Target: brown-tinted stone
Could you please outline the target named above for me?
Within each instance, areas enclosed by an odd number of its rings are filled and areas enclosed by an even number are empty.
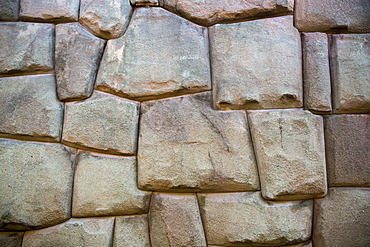
[[[0,3],[0,20],[3,21],[17,21],[19,18],[19,4],[20,0],[1,0]]]
[[[292,16],[279,17],[232,24],[218,24],[210,28],[211,53],[213,86],[213,97],[214,107],[221,110],[238,109],[294,108],[302,106],[302,86],[301,63],[301,48],[299,32],[293,27]]]
[[[370,113],[370,85],[369,81],[370,75],[370,34],[337,34],[332,36],[332,44],[330,53],[333,96],[333,111],[336,113]]]
[[[125,35],[118,39],[109,41],[100,66],[97,78],[97,89],[128,98],[140,100],[154,99],[163,97],[204,91],[210,89],[210,75],[208,47],[207,29],[187,21],[161,8],[137,8],[133,15],[131,23]]]
[[[198,206],[197,198],[195,194],[174,194],[154,193],[151,204],[149,215],[149,221],[151,244],[153,247],[172,246],[206,246],[206,240],[204,234]]]
[[[59,144],[47,144],[15,141],[13,140],[0,139],[0,192],[0,229],[4,230],[25,230],[45,227],[57,224],[66,220],[70,217],[72,187],[73,171],[73,164],[70,153],[66,148]]]
[[[148,227],[148,219],[147,215],[138,215],[134,216],[116,217],[113,247],[129,246],[142,247],[150,247],[150,241]]]
[[[248,112],[253,140],[258,164],[262,193],[263,197],[269,200],[297,200],[321,197],[326,195],[327,190],[323,123],[322,116],[314,115],[308,111],[296,110],[269,110],[267,111],[252,111]]]
[[[99,62],[103,52],[105,41],[96,37],[87,31],[78,23],[70,23],[66,24],[60,24],[56,26],[55,64],[55,68],[58,96],[61,101],[80,100],[90,97],[92,93]]]
[[[370,246],[370,188],[330,188],[326,198],[315,200],[313,243],[314,246],[325,247],[350,246]]]
[[[158,6],[159,4],[158,0],[130,0],[131,4],[137,6]]]
[[[22,240],[24,233],[22,232],[0,232],[0,246],[5,247],[21,247],[22,245]]]
[[[205,228],[205,232],[208,244],[231,246],[279,246],[299,243],[309,239],[311,233],[312,201],[284,202],[268,202],[262,199],[260,192],[246,192],[244,193],[228,193],[206,194],[199,194],[199,200],[200,210]]]
[[[361,115],[332,115],[325,118],[325,137],[328,177],[329,186],[370,186],[370,115],[359,114]]]
[[[138,162],[138,187],[146,190],[183,192],[204,191],[235,191],[258,190],[259,186],[257,171],[248,129],[245,112],[241,111],[229,111],[223,112],[213,110],[210,106],[211,92],[196,94],[142,103],[142,112],[139,141]]]

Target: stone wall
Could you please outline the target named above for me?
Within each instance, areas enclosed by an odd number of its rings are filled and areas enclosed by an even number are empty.
[[[0,0],[0,246],[154,246],[261,246],[332,247],[370,246],[370,2],[366,0],[234,0],[48,0]]]

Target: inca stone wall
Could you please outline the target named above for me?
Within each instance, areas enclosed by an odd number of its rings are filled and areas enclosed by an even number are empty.
[[[221,0],[0,0],[0,246],[8,247],[55,246],[125,246],[134,247],[227,246],[370,247],[370,0]]]

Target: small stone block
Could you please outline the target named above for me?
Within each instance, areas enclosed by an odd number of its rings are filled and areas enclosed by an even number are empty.
[[[138,215],[134,216],[116,217],[113,247],[131,246],[140,247],[150,247],[149,229],[148,223],[148,219],[147,215]]]

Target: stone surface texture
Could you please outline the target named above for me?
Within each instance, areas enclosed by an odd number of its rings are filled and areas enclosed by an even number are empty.
[[[118,39],[109,41],[101,63],[97,79],[97,89],[115,94],[124,97],[140,100],[153,99],[161,97],[204,91],[210,89],[210,75],[208,47],[207,29],[189,22],[161,8],[137,8],[134,12],[130,26],[124,36]]]
[[[206,246],[206,240],[204,235],[196,194],[176,194],[154,193],[151,204],[149,215],[149,223],[151,238],[151,247],[174,246]]]
[[[66,24],[60,24],[56,26],[55,65],[56,78],[58,89],[58,98],[63,101],[80,100],[90,97],[93,91],[98,66],[103,52],[105,41],[96,37],[87,31],[78,23],[70,23]]]
[[[99,37],[106,39],[115,39],[120,37],[125,32],[130,20],[132,13],[132,8],[130,4],[130,0],[81,0],[80,13],[80,23],[90,30],[93,34]]]
[[[250,1],[240,0],[222,0],[216,1],[194,0],[163,0],[163,4],[164,8],[185,18],[201,25],[210,26],[219,23],[223,23],[241,21],[248,19],[270,15],[275,15],[288,14],[293,12],[294,0],[254,0]]]
[[[138,124],[138,111],[139,103],[127,100],[111,95],[96,91],[91,98],[81,102],[66,103],[63,132],[63,142],[73,146],[96,150],[102,152],[117,154],[132,154],[136,152],[136,139]]]
[[[62,132],[63,110],[63,106],[58,100],[56,95],[55,80],[53,75],[32,75],[34,76],[11,77],[0,78],[0,103],[1,107],[0,122],[0,137],[8,137],[11,135],[17,135],[19,138],[35,140],[59,141]]]
[[[325,117],[325,132],[327,160],[328,180],[329,186],[370,186],[370,115],[360,114],[358,115],[334,115]]]
[[[51,22],[69,22],[78,21],[78,13],[80,1],[78,0],[21,0],[20,9],[20,19],[23,21]]]
[[[210,33],[214,107],[221,110],[236,109],[294,108],[302,106],[301,48],[299,32],[293,26],[293,20],[292,16],[279,17],[232,24],[218,24],[210,28]]]
[[[48,71],[53,68],[54,36],[54,25],[49,24],[18,22],[10,23],[12,22],[0,22],[0,74],[16,73],[21,72]]]
[[[295,26],[301,31],[307,32],[328,31],[370,32],[370,1],[366,0],[337,0],[334,2],[331,0],[298,0],[295,5]]]
[[[304,104],[305,108],[313,112],[322,113],[330,113],[332,108],[331,103],[331,83],[330,78],[329,55],[329,48],[327,34],[323,33],[319,33],[303,33],[302,36],[303,70],[304,92]]]
[[[1,0],[0,3],[0,21],[17,21],[19,18],[19,4],[20,0]]]
[[[139,141],[138,162],[138,186],[142,189],[160,191],[235,191],[258,190],[259,186],[257,171],[248,129],[245,112],[239,111],[231,111],[223,112],[212,110],[210,101],[211,97],[210,92],[202,93],[155,101],[150,101],[142,104],[141,113],[142,111]]]
[[[368,34],[336,34],[332,36],[332,44],[330,56],[331,61],[331,65],[333,96],[333,109],[335,113],[370,113],[370,85],[369,81],[370,75],[370,33]]]
[[[199,202],[200,210],[205,228],[206,237],[209,244],[229,246],[277,246],[294,244],[306,241],[310,238],[311,230],[312,204],[312,200],[292,202],[267,202],[261,196],[260,192],[247,192],[243,193],[229,193],[199,194]],[[228,222],[226,228],[224,222]]]
[[[73,164],[71,154],[66,148],[59,144],[48,144],[23,142],[12,140],[0,139],[0,191],[3,191],[0,195],[0,228],[7,230],[25,230],[45,227],[57,224],[69,219],[70,215],[72,182],[73,178]]]
[[[370,246],[370,205],[369,201],[370,193],[370,188],[331,188],[326,198],[315,200],[315,214],[314,221],[313,242],[314,246],[326,247],[345,246]]]
[[[24,233],[22,232],[0,232],[0,246],[7,247],[21,247],[22,245],[22,240]]]
[[[116,217],[114,235],[113,247],[129,246],[142,247],[150,247],[149,228],[148,223],[148,219],[147,215],[138,215],[135,216]]]
[[[323,127],[323,122],[322,117],[314,115],[308,111],[294,110],[272,110],[264,111],[250,111],[248,115],[250,120],[252,137],[254,144],[260,177],[262,194],[265,199],[274,200],[295,200],[306,199],[325,196],[327,191],[325,155]]]
[[[151,193],[143,192],[138,190],[136,184],[136,159],[133,157],[120,157],[95,155],[84,152],[78,154],[76,171],[75,173],[72,212],[73,217],[101,216],[118,215],[139,214],[146,213],[148,210]]]
[[[132,5],[139,6],[158,6],[159,4],[159,0],[130,0],[130,2]]]
[[[105,218],[100,216],[100,218],[70,219],[64,223],[52,227],[39,230],[31,231],[26,232],[23,239],[23,246],[31,247],[48,246],[72,246],[76,247],[95,246],[111,246],[114,224],[114,217]]]

